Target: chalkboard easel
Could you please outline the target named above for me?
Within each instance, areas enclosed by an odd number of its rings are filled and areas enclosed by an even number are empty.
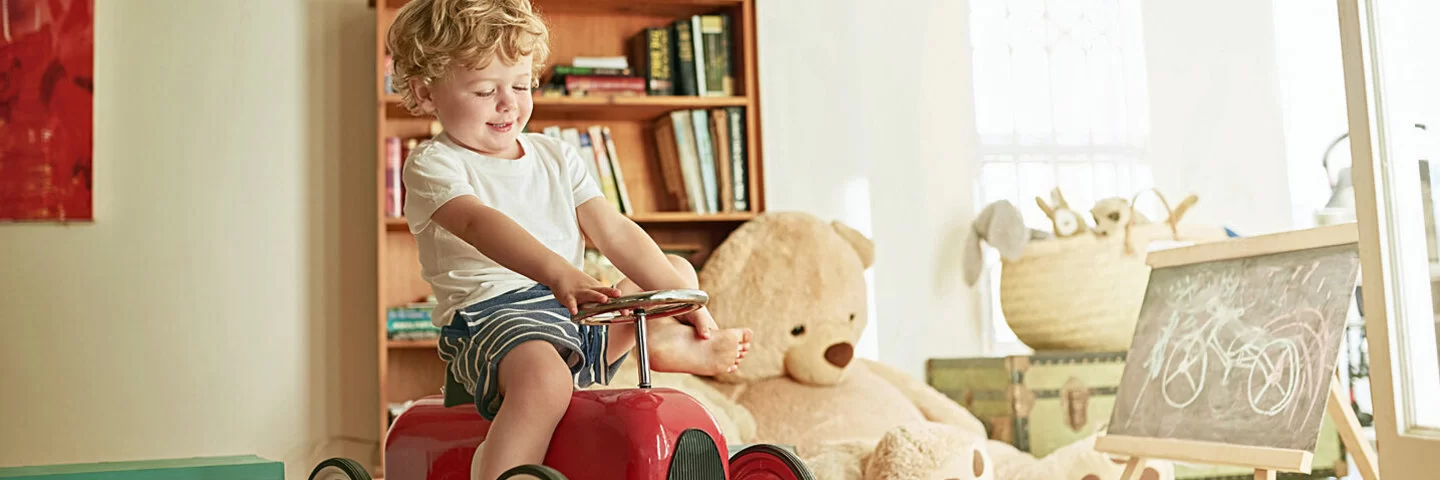
[[[1310,472],[1318,426],[1328,411],[1364,480],[1378,480],[1376,458],[1341,390],[1335,362],[1339,354],[1338,340],[1359,271],[1357,227],[1352,223],[1261,236],[1235,239],[1153,252],[1146,259],[1152,271],[1109,426],[1095,441],[1096,451],[1129,458],[1122,480],[1136,480],[1148,459],[1157,459],[1254,468],[1256,480],[1276,478],[1276,472]]]

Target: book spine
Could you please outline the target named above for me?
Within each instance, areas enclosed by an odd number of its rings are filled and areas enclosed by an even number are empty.
[[[631,69],[589,67],[578,67],[571,65],[558,65],[553,68],[554,75],[558,76],[581,75],[606,76],[626,76],[631,75]]]
[[[705,15],[700,17],[701,36],[704,47],[705,82],[706,88],[703,94],[709,96],[727,96],[733,94],[733,80],[730,76],[729,67],[729,56],[726,48],[726,16],[718,15]]]
[[[750,211],[749,205],[748,186],[749,177],[746,146],[744,113],[743,107],[727,107],[730,124],[729,133],[730,151],[732,166],[732,177],[735,202],[736,211]]]
[[[710,117],[710,127],[716,159],[715,163],[718,176],[720,212],[730,212],[734,211],[733,167],[730,154],[729,127],[728,114],[726,110],[718,108],[707,112]]]
[[[682,174],[684,181],[690,208],[694,213],[709,213],[705,199],[701,177],[700,168],[691,117],[688,111],[682,110],[671,111],[671,119],[673,123]]]
[[[693,127],[696,140],[701,176],[704,186],[705,200],[708,206],[708,213],[720,213],[718,185],[715,164],[716,160],[709,129],[708,114],[702,109],[691,110]]]
[[[678,144],[674,124],[668,116],[655,121],[655,136],[657,144],[657,149],[666,191],[675,202],[677,209],[682,210],[689,208],[688,198],[683,176]]]
[[[385,56],[385,74],[384,78],[385,86],[385,91],[388,95],[397,93],[393,86],[393,75],[394,69],[393,64],[394,64],[392,55],[387,53]]]
[[[617,211],[624,212],[624,210],[608,157],[604,136],[600,126],[594,125],[588,127],[587,132],[594,154],[592,161],[595,162],[600,173],[600,183],[603,194]]]
[[[691,23],[686,20],[678,20],[672,24],[672,37],[674,41],[674,60],[672,64],[674,75],[674,87],[676,95],[689,96],[699,95],[695,73],[694,44],[691,38]]]
[[[706,57],[702,32],[703,32],[700,15],[695,15],[690,18],[690,25],[691,29],[690,36],[692,48],[693,63],[695,72],[696,84],[696,95],[706,95],[709,90],[707,82],[707,76],[705,59]]]
[[[636,54],[649,95],[673,95],[674,90],[673,85],[670,55],[671,49],[670,30],[665,28],[646,28],[636,42]]]
[[[646,93],[646,79],[639,77],[570,75],[565,77],[565,89],[571,93],[582,92],[625,92]]]
[[[399,137],[386,137],[386,173],[385,192],[386,198],[385,213],[388,218],[395,218],[401,216],[401,184],[402,142]]]
[[[608,156],[615,186],[619,197],[622,212],[629,213],[634,213],[618,157],[618,154],[612,137],[610,128],[604,125],[601,130]]]

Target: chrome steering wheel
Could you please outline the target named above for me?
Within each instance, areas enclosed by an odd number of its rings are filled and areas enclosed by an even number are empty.
[[[572,321],[584,325],[611,327],[617,325],[634,324],[636,341],[635,353],[638,363],[639,387],[643,389],[651,388],[650,368],[646,340],[646,323],[647,319],[662,318],[685,314],[699,309],[708,302],[709,297],[704,291],[692,289],[650,291],[614,298],[605,303],[588,303],[580,306],[579,311],[572,317]]]
[[[606,303],[589,303],[581,305],[579,311],[573,318],[574,322],[586,325],[607,326],[634,323],[640,318],[652,319],[669,317],[686,314],[705,306],[709,298],[705,291],[690,289],[676,289],[643,292],[615,298]]]

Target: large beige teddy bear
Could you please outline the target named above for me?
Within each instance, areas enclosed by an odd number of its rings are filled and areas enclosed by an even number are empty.
[[[1099,480],[1120,478],[1124,459],[1112,459],[1089,448],[1092,438],[1038,460],[1003,443],[986,439],[983,424],[968,411],[928,385],[886,365],[854,356],[854,348],[868,320],[865,272],[875,261],[873,243],[852,228],[802,213],[766,213],[740,227],[714,251],[699,273],[700,287],[710,294],[709,308],[721,327],[748,327],[754,331],[754,344],[738,372],[710,379],[682,376],[668,377],[662,384],[678,387],[702,399],[724,425],[729,443],[771,443],[792,445],[820,479],[991,479]],[[1156,461],[1143,478],[1153,480],[1173,477],[1172,467]]]

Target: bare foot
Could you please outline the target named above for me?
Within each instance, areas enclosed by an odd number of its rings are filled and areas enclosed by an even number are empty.
[[[705,376],[734,372],[750,347],[752,331],[748,329],[723,329],[715,331],[709,339],[698,338],[694,327],[680,323],[671,318],[648,322],[647,327],[649,352],[652,359],[652,368],[659,372],[686,373]]]

